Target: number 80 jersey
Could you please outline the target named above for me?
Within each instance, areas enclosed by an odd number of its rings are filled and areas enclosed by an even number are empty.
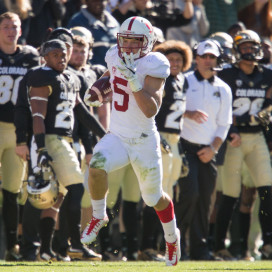
[[[36,49],[32,47],[28,46],[18,46],[18,47],[15,53],[10,55],[6,54],[0,50],[0,113],[0,121],[4,122],[13,123],[14,121],[14,107],[16,103],[18,94],[19,84],[24,75],[28,72],[29,69],[40,64],[39,55]]]
[[[111,87],[113,91],[112,105],[112,109],[110,123],[110,131],[118,135],[129,138],[139,138],[143,133],[148,135],[157,130],[155,123],[155,117],[147,118],[138,106],[133,94],[129,86],[128,82],[116,66],[120,64],[120,58],[118,54],[117,46],[113,46],[107,53],[105,58],[110,75]],[[144,80],[146,76],[165,79],[170,75],[170,64],[166,57],[160,53],[156,52],[152,52],[139,59],[135,60],[137,78],[143,86],[144,84]]]

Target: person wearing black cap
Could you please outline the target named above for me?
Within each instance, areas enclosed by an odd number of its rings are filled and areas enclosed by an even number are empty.
[[[196,71],[185,74],[188,83],[188,87],[186,95],[186,110],[184,116],[183,128],[181,132],[181,143],[187,158],[189,165],[189,174],[179,180],[179,190],[178,201],[175,206],[177,220],[177,224],[181,231],[181,247],[182,259],[186,259],[186,251],[185,236],[189,228],[189,240],[190,244],[189,257],[193,260],[215,260],[209,251],[207,241],[209,229],[209,220],[211,197],[215,187],[216,175],[217,174],[214,157],[227,135],[232,119],[232,109],[231,105],[232,97],[230,87],[216,76],[216,70],[221,53],[220,46],[212,40],[208,39],[196,45],[195,51]]]

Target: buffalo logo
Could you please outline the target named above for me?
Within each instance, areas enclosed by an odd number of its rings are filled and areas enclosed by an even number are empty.
[[[243,80],[237,79],[236,82],[236,86],[241,87],[243,82],[241,81]]]
[[[207,43],[203,46],[206,48],[212,48],[212,45],[209,43]]]
[[[65,87],[64,83],[61,82],[60,84],[60,88],[61,90],[65,90]]]

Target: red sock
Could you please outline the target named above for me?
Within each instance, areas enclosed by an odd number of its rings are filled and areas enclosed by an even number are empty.
[[[167,208],[161,211],[156,211],[157,214],[159,218],[162,223],[167,223],[173,220],[175,216],[174,212],[174,208],[172,200],[171,200]]]

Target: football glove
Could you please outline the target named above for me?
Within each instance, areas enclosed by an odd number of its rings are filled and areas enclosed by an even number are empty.
[[[133,92],[137,92],[139,91],[143,88],[141,83],[140,83],[136,74],[136,67],[134,62],[133,53],[129,54],[131,55],[124,54],[124,58],[125,62],[121,59],[120,60],[120,64],[116,66],[117,68],[127,80],[132,91]]]
[[[264,110],[259,111],[254,117],[257,122],[261,125],[265,127],[267,127],[270,123],[271,112],[266,110],[267,109],[262,109]]]
[[[41,148],[37,150],[38,154],[38,159],[37,164],[39,168],[45,167],[49,167],[50,166],[50,162],[52,162],[53,161],[51,156],[48,153],[47,149],[45,148]]]
[[[98,100],[94,101],[91,101],[89,100],[91,96],[91,94],[86,93],[84,97],[84,101],[87,106],[92,107],[99,107],[103,105],[103,103]]]
[[[184,154],[180,154],[182,162],[180,177],[182,178],[188,176],[189,172],[189,164],[185,154],[183,153]]]

